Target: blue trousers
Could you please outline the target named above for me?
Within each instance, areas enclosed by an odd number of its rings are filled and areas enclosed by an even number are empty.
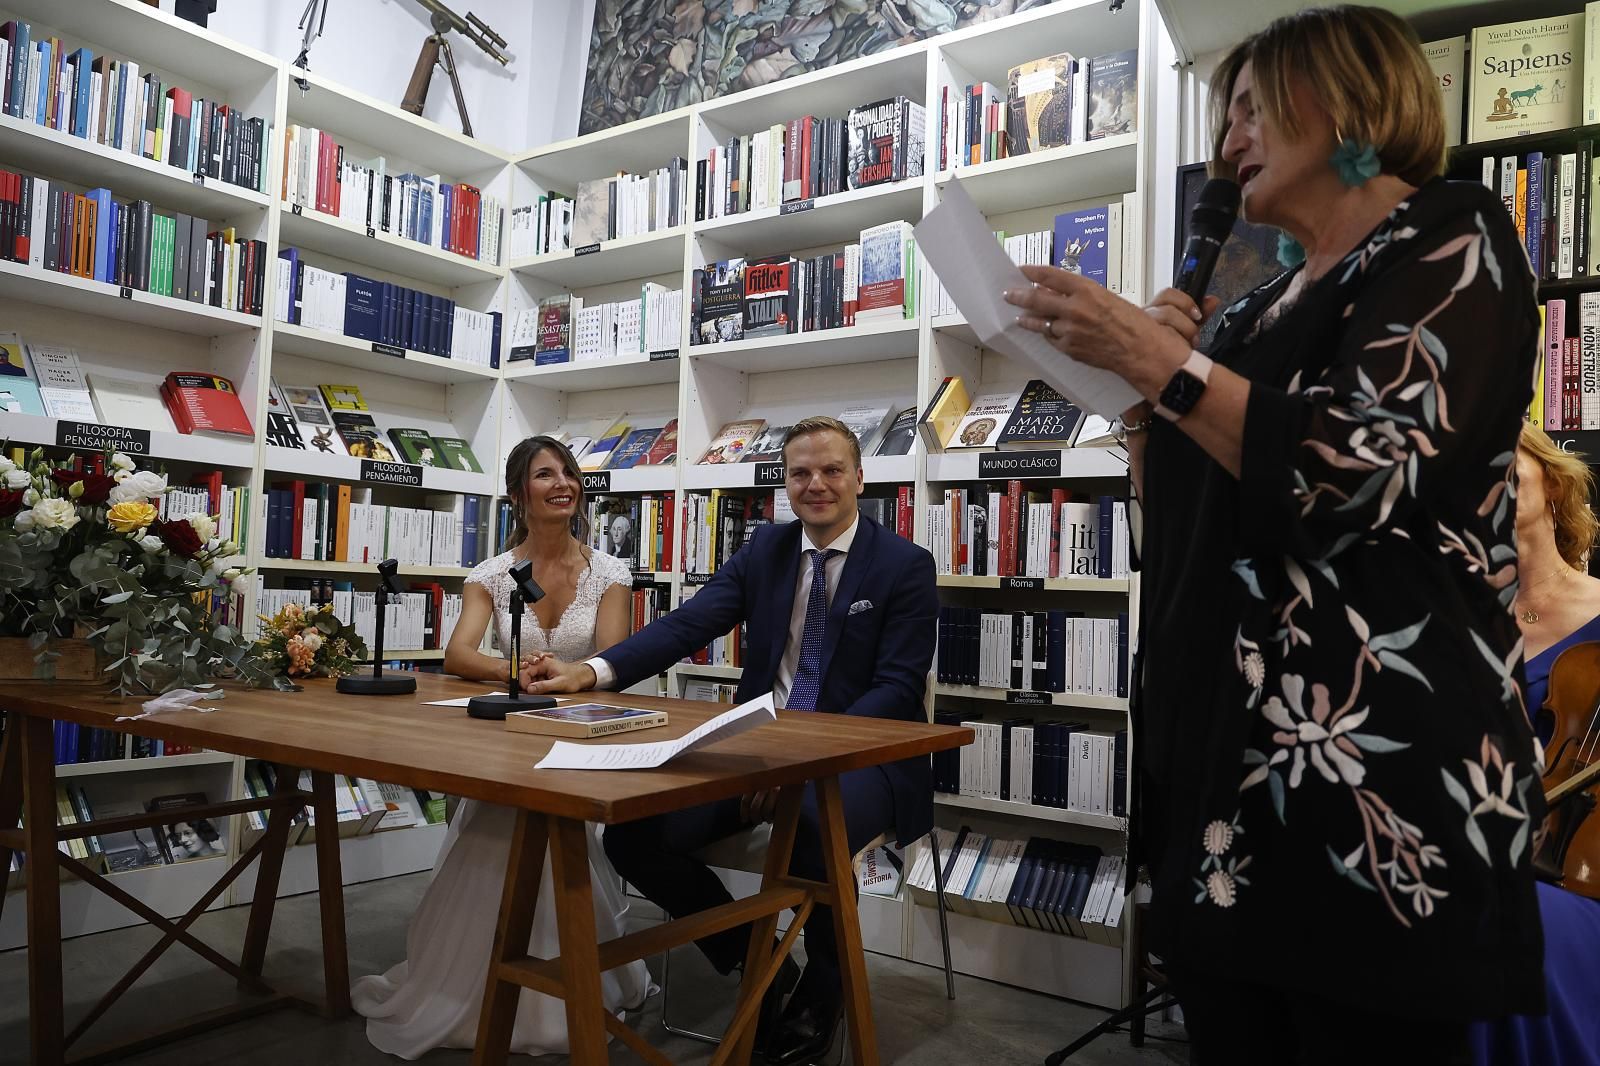
[[[606,827],[603,838],[606,854],[620,875],[674,918],[682,918],[733,899],[716,874],[693,856],[697,850],[746,828],[740,819],[740,801],[736,798]],[[895,824],[892,786],[881,767],[844,773],[839,780],[849,849],[853,854]],[[789,868],[793,876],[822,881],[825,869],[814,784],[807,784]],[[804,929],[810,981],[825,978],[828,987],[838,987],[839,965],[830,908],[816,906]],[[718,971],[726,975],[745,962],[749,941],[749,926],[741,926],[702,938],[697,944]]]

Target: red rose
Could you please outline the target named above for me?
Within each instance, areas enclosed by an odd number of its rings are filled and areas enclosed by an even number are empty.
[[[86,505],[97,505],[105,502],[116,483],[113,478],[100,474],[58,469],[51,473],[51,478],[60,488],[65,495],[74,483],[83,482],[83,492],[76,502]]]
[[[8,490],[0,489],[0,518],[10,517],[18,512],[23,506],[24,490]]]
[[[173,554],[186,558],[192,558],[199,554],[203,548],[203,544],[198,534],[189,522],[181,520],[171,521],[162,520],[153,524],[153,531]]]

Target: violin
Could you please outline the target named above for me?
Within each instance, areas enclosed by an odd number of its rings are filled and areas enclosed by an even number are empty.
[[[1600,900],[1600,819],[1591,819],[1600,789],[1600,641],[1575,644],[1558,655],[1549,675],[1547,697],[1541,712],[1553,716],[1554,726],[1546,751],[1546,768],[1542,780],[1549,812],[1542,832],[1543,842],[1534,860],[1536,874],[1576,894]]]

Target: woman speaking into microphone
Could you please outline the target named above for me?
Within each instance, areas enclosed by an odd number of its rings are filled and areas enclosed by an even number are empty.
[[[1278,20],[1225,55],[1211,82],[1212,174],[1239,181],[1245,218],[1284,229],[1285,273],[1225,310],[1208,358],[1190,347],[1210,307],[1168,289],[1143,311],[1083,279],[1049,267],[1024,267],[1032,287],[1007,294],[1025,326],[1045,334],[1067,356],[1119,373],[1149,401],[1123,416],[1143,508],[1142,689],[1134,703],[1139,747],[1134,847],[1153,875],[1149,947],[1166,961],[1201,1063],[1468,1063],[1468,1020],[1542,1011],[1541,938],[1529,855],[1543,809],[1534,745],[1523,704],[1520,637],[1510,608],[1516,593],[1514,457],[1522,415],[1531,397],[1539,324],[1529,265],[1503,204],[1479,184],[1443,181],[1444,117],[1438,88],[1412,31],[1394,15],[1371,7],[1312,8]]]

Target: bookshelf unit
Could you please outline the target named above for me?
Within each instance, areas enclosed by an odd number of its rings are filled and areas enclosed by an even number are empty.
[[[644,173],[679,155],[692,163],[712,146],[802,115],[841,116],[852,106],[903,94],[927,108],[927,157],[937,150],[941,88],[985,80],[1003,85],[1008,66],[1064,50],[1082,57],[1138,47],[1141,132],[958,169],[954,173],[996,228],[1047,229],[1055,212],[1132,192],[1140,204],[1124,222],[1141,233],[1159,178],[1143,132],[1157,129],[1153,66],[1160,23],[1151,0],[1135,0],[1112,12],[1102,0],[1069,0],[580,138],[516,153],[486,145],[129,0],[0,0],[0,17],[22,17],[77,43],[132,59],[270,122],[265,193],[191,180],[184,172],[20,121],[0,118],[0,166],[137,197],[233,226],[266,243],[269,266],[291,246],[311,265],[396,282],[503,315],[500,366],[482,367],[414,352],[380,354],[366,341],[282,321],[270,279],[264,315],[249,316],[51,274],[0,263],[0,313],[25,340],[73,345],[93,373],[100,351],[117,352],[135,370],[210,369],[235,381],[258,433],[256,441],[196,440],[153,426],[151,453],[178,471],[219,467],[254,500],[247,557],[269,587],[305,573],[340,575],[372,588],[368,565],[265,557],[264,490],[290,478],[359,483],[358,460],[263,443],[268,384],[358,384],[380,426],[411,425],[468,439],[484,473],[423,468],[421,489],[378,487],[374,500],[417,507],[431,493],[474,494],[499,499],[505,455],[525,435],[625,413],[638,425],[679,420],[679,463],[611,472],[607,495],[668,494],[680,514],[686,492],[757,491],[754,464],[695,465],[721,424],[751,414],[776,423],[861,402],[924,409],[943,374],[961,373],[975,388],[1034,376],[982,346],[959,316],[929,317],[930,273],[916,318],[716,345],[689,345],[687,292],[676,358],[602,360],[541,366],[508,359],[514,314],[563,291],[597,302],[635,298],[646,281],[687,291],[695,269],[729,256],[814,255],[857,240],[863,228],[899,219],[914,223],[938,204],[950,172],[816,198],[803,209],[767,208],[543,254],[511,258],[511,209],[621,171]],[[500,263],[470,259],[282,201],[284,134],[291,123],[328,131],[355,160],[384,157],[389,169],[469,182],[504,204]],[[1113,1006],[1123,1002],[1126,969],[1121,949],[952,914],[956,966],[964,972]],[[1115,851],[1125,846],[1122,821],[1043,807],[940,796],[938,823],[1016,835],[1070,835]],[[865,457],[867,496],[914,489],[917,540],[928,543],[923,507],[948,484],[978,482],[975,453],[924,454],[920,445],[906,456]],[[939,959],[935,911],[906,886],[895,898],[862,897],[867,939],[876,949],[925,962]],[[95,763],[62,768],[62,777],[157,783],[175,775],[191,789],[243,792],[244,760],[208,753],[109,769]],[[348,881],[428,868],[444,835],[442,825],[349,838],[341,843]],[[1127,580],[1049,579],[1027,601],[1127,610],[1137,586]],[[1063,451],[1060,483],[1126,496],[1126,465],[1113,449]],[[192,863],[119,875],[158,911],[177,915],[196,895]],[[1085,715],[1126,725],[1126,700],[1060,694],[1024,713]],[[944,602],[1010,603],[1000,578],[941,578]],[[996,712],[1007,693],[931,683],[927,704]],[[0,434],[20,443],[53,442],[54,420],[0,414]],[[738,668],[678,663],[666,673],[673,695],[688,680],[736,681]],[[311,887],[310,850],[298,848],[285,866],[284,893]],[[458,592],[465,568],[402,566],[402,577],[439,581]],[[679,549],[671,571],[637,575],[668,586],[675,606],[688,586]],[[1142,259],[1125,265],[1135,294],[1149,290],[1150,267]],[[394,659],[435,660],[440,652],[392,651]],[[249,899],[250,874],[222,902]],[[90,915],[70,935],[109,927]],[[242,829],[230,829],[230,854],[238,854]]]

